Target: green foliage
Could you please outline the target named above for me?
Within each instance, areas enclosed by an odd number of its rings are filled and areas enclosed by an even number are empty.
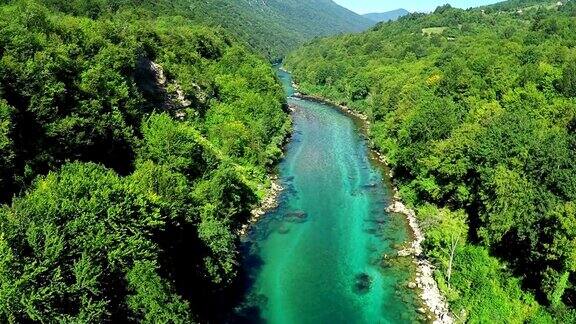
[[[462,211],[453,212],[447,209],[439,209],[432,205],[425,205],[418,209],[418,217],[426,233],[426,240],[424,244],[429,252],[437,255],[433,256],[438,259],[447,259],[446,255],[452,242],[461,242],[457,245],[464,245],[468,232],[468,226],[466,223],[466,214]]]
[[[570,97],[576,97],[576,63],[574,60],[570,60],[563,69],[562,77],[561,81],[560,86],[565,96]]]
[[[128,301],[129,307],[137,313],[135,320],[139,320],[144,323],[189,323],[192,319],[190,318],[188,305],[178,296],[172,293],[165,281],[158,274],[156,270],[157,266],[152,261],[137,261],[133,267],[127,274],[127,279],[129,288],[136,292],[132,295],[128,296]]]
[[[509,275],[506,271],[501,269],[501,265],[497,259],[489,256],[486,249],[467,245],[457,252],[453,279],[453,284],[458,290],[457,294],[451,298],[451,305],[455,314],[463,316],[462,320],[471,323],[503,322],[512,323],[523,323],[533,320],[538,317],[539,306],[533,296],[522,291],[519,280]],[[544,321],[549,323],[551,319]]]
[[[235,274],[237,261],[236,238],[236,233],[239,229],[242,222],[248,219],[250,211],[248,207],[257,199],[247,186],[240,180],[235,172],[225,165],[213,172],[210,177],[198,183],[193,193],[194,200],[198,206],[199,221],[198,232],[199,237],[206,245],[211,252],[203,259],[209,275],[214,283],[230,282]]]
[[[426,251],[438,265],[445,291],[450,295],[456,312],[465,309],[471,322],[521,321],[546,319],[546,313],[551,312],[557,317],[570,317],[575,289],[574,244],[576,237],[573,207],[576,189],[575,114],[574,88],[576,71],[574,61],[576,37],[572,31],[576,26],[572,0],[562,6],[538,1],[508,1],[494,6],[465,10],[442,6],[430,15],[413,14],[363,33],[316,40],[289,55],[286,66],[292,70],[302,92],[318,95],[345,104],[370,118],[372,144],[388,156],[403,197],[419,209],[427,234]],[[464,280],[458,282],[459,271],[471,273],[480,269],[467,269],[459,259],[465,257],[491,262],[484,271],[491,271],[489,276],[479,276],[475,283],[489,287],[483,299],[494,293],[497,309],[483,303]],[[446,280],[449,262],[446,250],[455,232],[466,231],[455,254],[451,285]],[[359,80],[368,80],[368,93],[352,97],[349,89],[356,89]],[[529,296],[532,291],[540,303],[551,307],[539,311]],[[497,256],[479,255],[474,249]],[[500,263],[509,265],[510,270],[500,269]],[[488,283],[490,275],[495,277],[496,282]],[[520,285],[510,274],[522,279]]]
[[[165,226],[166,218],[160,211],[159,205],[126,188],[122,179],[112,172],[93,164],[68,164],[60,171],[39,179],[25,197],[16,199],[11,208],[5,208],[2,212],[3,249],[11,259],[10,263],[3,263],[2,299],[5,303],[0,316],[6,320],[18,322],[29,320],[38,321],[48,319],[67,322],[106,321],[120,314],[140,318],[140,307],[153,307],[149,303],[176,298],[170,297],[155,268],[138,282],[131,278],[131,272],[141,270],[140,260],[157,260],[158,248],[152,233]],[[147,285],[150,295],[149,300],[136,303],[132,300],[142,294],[140,285]],[[169,315],[183,319],[190,317],[185,307],[184,310]],[[128,302],[126,296],[133,288],[137,295]],[[129,282],[125,282],[125,275],[129,276]]]
[[[263,167],[269,158],[264,154],[274,138],[285,132],[286,115],[282,108],[285,98],[270,66],[260,58],[234,42],[221,31],[191,25],[188,19],[167,17],[149,20],[135,17],[129,10],[99,21],[51,13],[36,2],[16,1],[11,5],[2,6],[0,22],[3,32],[0,36],[0,86],[2,99],[3,137],[1,150],[12,148],[3,155],[12,167],[2,167],[2,181],[15,180],[15,187],[8,186],[4,199],[26,186],[36,176],[70,161],[95,161],[126,174],[132,170],[141,130],[142,118],[156,109],[185,116],[191,126],[183,139],[206,137],[221,151],[245,165]],[[197,176],[204,172],[199,164],[186,171]],[[9,125],[6,105],[13,107]],[[9,131],[12,140],[10,145],[4,143]],[[182,152],[192,147],[181,147]]]
[[[0,5],[0,188],[0,262],[0,322],[67,322],[81,323],[104,322],[189,323],[193,321],[216,321],[220,315],[209,306],[218,305],[237,274],[239,229],[245,223],[272,162],[280,157],[282,140],[290,129],[282,89],[269,63],[228,36],[222,29],[194,25],[190,17],[176,17],[174,8],[165,3],[121,1],[38,1],[18,0]],[[162,9],[153,14],[150,8]]]
[[[176,292],[179,280],[167,275],[185,270],[189,278],[198,264],[204,268],[199,278],[210,277],[214,284],[213,289],[227,286],[236,275],[238,230],[256,199],[250,188],[241,181],[234,170],[227,168],[220,168],[206,175],[206,179],[193,186],[188,175],[175,170],[170,160],[163,166],[141,158],[136,171],[128,177],[120,177],[113,172],[97,165],[76,163],[67,164],[59,171],[37,180],[32,188],[24,197],[15,199],[13,206],[3,208],[0,213],[1,246],[3,259],[0,263],[1,290],[0,319],[12,322],[47,319],[69,322],[124,320],[187,323],[192,319],[190,302]],[[193,249],[193,243],[202,253],[186,257],[186,269],[171,259],[182,258],[179,251]]]
[[[173,171],[185,174],[189,179],[193,179],[205,173],[208,168],[208,161],[215,159],[207,154],[199,141],[201,137],[200,133],[194,129],[194,127],[188,124],[174,121],[171,117],[166,114],[153,115],[142,124],[143,144],[138,156],[143,160],[150,160],[157,164],[167,167]]]

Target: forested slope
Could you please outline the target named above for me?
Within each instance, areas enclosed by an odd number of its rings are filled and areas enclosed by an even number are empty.
[[[372,13],[364,14],[363,17],[367,18],[376,22],[383,22],[394,21],[403,16],[410,14],[411,13],[404,9],[397,9],[391,11],[379,13]]]
[[[402,197],[416,208],[427,237],[425,244],[428,255],[438,267],[437,280],[450,302],[456,316],[474,323],[544,321],[575,322],[576,284],[576,105],[576,6],[572,0],[559,7],[554,3],[515,2],[492,7],[466,11],[443,6],[430,15],[413,14],[392,23],[381,24],[369,32],[317,40],[289,55],[286,64],[305,93],[317,95],[345,104],[369,117],[374,145],[388,157],[401,190]]]
[[[70,322],[81,323],[114,322],[186,323],[213,319],[225,302],[223,294],[236,277],[238,232],[265,188],[267,170],[281,154],[280,145],[290,126],[283,92],[269,63],[228,36],[224,30],[197,26],[188,18],[165,16],[158,18],[139,6],[113,14],[94,11],[92,17],[63,13],[36,1],[22,0],[0,5],[0,295],[0,322]],[[85,3],[86,8],[96,10],[91,1]]]
[[[196,4],[209,14],[204,21],[208,23],[217,23],[241,34],[242,38],[247,40],[260,51],[272,58],[282,58],[291,50],[306,41],[318,36],[334,35],[339,33],[363,31],[374,25],[374,22],[338,5],[331,0],[268,0],[264,1],[256,0],[216,0],[201,4]],[[235,20],[231,19],[221,13],[223,7],[227,8],[225,12],[233,13],[244,18]]]
[[[362,31],[372,26],[374,22],[342,7],[330,0],[176,0],[145,1],[123,0],[73,0],[69,1],[55,0],[42,0],[48,5],[57,10],[77,15],[86,15],[93,18],[99,16],[140,7],[139,15],[145,10],[145,14],[158,16],[169,15],[177,15],[185,17],[197,23],[215,27],[223,27],[229,32],[245,42],[270,59],[279,59],[283,57],[298,45],[317,36],[333,35],[344,32],[355,32]]]

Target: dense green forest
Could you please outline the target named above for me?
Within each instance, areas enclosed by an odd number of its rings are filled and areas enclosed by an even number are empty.
[[[45,1],[21,0],[0,4],[0,188],[0,322],[67,322],[82,323],[115,322],[186,323],[210,319],[215,313],[209,306],[225,303],[223,296],[238,272],[238,230],[266,189],[267,173],[282,153],[280,146],[290,127],[283,91],[270,64],[220,29],[197,26],[185,17],[151,14],[145,6],[102,14],[98,1]],[[54,10],[54,6],[74,6],[74,10]]]
[[[271,60],[279,60],[298,45],[317,36],[331,35],[346,32],[357,32],[365,30],[376,23],[371,20],[363,17],[340,6],[330,0],[265,0],[211,0],[207,1],[195,0],[161,0],[157,1],[113,0],[73,0],[69,1],[53,0],[42,0],[51,8],[66,13],[86,16],[93,18],[112,15],[119,12],[128,10],[143,15],[153,16],[178,15],[207,26],[222,27],[242,41],[247,42],[251,47]]]
[[[345,105],[368,116],[373,146],[387,155],[403,198],[415,208],[426,233],[426,253],[437,267],[436,279],[448,298],[457,320],[479,323],[576,322],[576,126],[576,5],[573,0],[562,4],[530,1],[514,1],[483,8],[464,10],[443,6],[431,14],[413,14],[393,22],[380,24],[371,30],[357,35],[346,35],[313,41],[289,56],[285,65],[291,70],[303,93],[320,96]]]

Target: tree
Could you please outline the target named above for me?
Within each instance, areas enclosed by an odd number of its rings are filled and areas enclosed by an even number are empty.
[[[26,197],[16,199],[12,207],[2,209],[2,249],[11,260],[10,264],[3,263],[2,299],[1,318],[15,322],[51,319],[62,321],[105,321],[129,317],[145,320],[157,315],[158,307],[149,303],[163,306],[167,303],[174,303],[174,307],[162,308],[163,316],[187,321],[190,317],[188,308],[171,291],[169,282],[161,278],[154,264],[159,256],[153,233],[166,225],[166,215],[162,213],[159,205],[147,195],[127,189],[122,179],[112,172],[94,164],[68,164],[61,170],[38,180]],[[145,300],[141,300],[144,291],[147,295]],[[136,297],[128,297],[134,292]]]
[[[186,123],[178,122],[173,120],[166,114],[154,114],[145,121],[142,126],[143,142],[138,154],[139,159],[152,161],[157,164],[166,166],[172,170],[184,174],[191,180],[201,175],[209,168],[213,158],[210,155],[199,142],[200,134],[194,127]]]
[[[157,272],[157,265],[150,261],[137,261],[133,267],[128,271],[127,276],[128,285],[131,290],[136,292],[128,297],[128,303],[131,309],[133,309],[137,315],[134,319],[139,320],[143,323],[171,323],[180,324],[189,323],[193,320],[189,313],[189,305],[179,296],[174,293],[166,280],[160,277]]]
[[[464,246],[466,239],[468,228],[466,221],[466,216],[463,211],[452,212],[447,209],[439,209],[431,205],[422,206],[418,211],[418,218],[421,219],[423,227],[427,233],[426,239],[424,244],[430,249],[430,255],[443,265],[446,269],[445,271],[448,288],[450,288],[455,259],[459,247]]]
[[[454,8],[448,4],[444,4],[446,5],[439,6],[435,9],[434,13],[437,14],[442,14]]]
[[[249,188],[239,178],[236,172],[229,165],[223,165],[211,173],[210,177],[200,182],[194,189],[193,196],[198,208],[199,220],[198,231],[199,237],[206,245],[209,251],[204,258],[204,265],[212,281],[216,283],[230,283],[237,270],[238,258],[236,249],[237,239],[237,232],[242,224],[247,221],[250,214],[250,206],[254,203],[256,198]]]
[[[564,95],[568,97],[576,97],[576,62],[572,59],[564,65],[563,71],[562,78],[560,82],[560,87]]]
[[[8,189],[13,185],[14,175],[14,171],[13,171],[15,155],[14,148],[14,143],[12,137],[14,129],[14,124],[13,117],[14,109],[1,100],[0,103],[0,188],[3,188],[3,192],[0,196],[0,200],[7,199],[6,195],[12,190]]]
[[[447,275],[448,288],[450,288],[451,282],[452,271],[455,254],[457,248],[460,243],[460,239],[462,235],[462,234],[458,232],[459,233],[455,233],[450,236],[449,247],[449,261],[447,271],[446,273]]]

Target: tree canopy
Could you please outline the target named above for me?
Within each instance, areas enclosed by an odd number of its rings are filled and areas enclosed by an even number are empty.
[[[113,322],[184,323],[213,320],[222,315],[210,308],[225,302],[225,293],[237,275],[239,230],[266,187],[267,174],[281,152],[279,148],[290,127],[283,91],[270,64],[222,29],[200,26],[178,15],[152,15],[145,5],[108,12],[107,2],[68,1],[69,8],[53,10],[64,2],[21,0],[0,4],[0,241],[0,321],[13,323],[32,322]]]

